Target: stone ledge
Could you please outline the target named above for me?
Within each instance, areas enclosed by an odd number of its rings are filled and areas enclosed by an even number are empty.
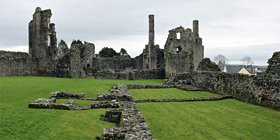
[[[122,84],[118,84],[118,86],[114,87],[112,87],[110,91],[112,93],[98,94],[97,95],[97,100],[100,101],[110,101],[114,100],[119,101],[131,101],[133,100],[130,94],[126,85]]]
[[[104,109],[109,108],[119,108],[120,107],[120,103],[115,101],[101,101],[99,102],[95,102],[91,104],[91,109],[106,108]]]
[[[176,86],[174,85],[156,85],[142,84],[128,84],[126,85],[128,89],[151,89],[166,88],[176,88]]]
[[[280,81],[271,77],[267,76],[251,76],[243,74],[228,73],[218,72],[193,72],[189,73],[178,74],[173,80],[166,80],[164,84],[173,85],[177,85],[184,81],[189,81],[187,83],[193,86],[199,87],[206,91],[216,93],[221,95],[226,94],[232,95],[234,99],[245,102],[258,105],[277,110],[280,110],[280,93],[279,95],[280,87]]]
[[[107,107],[111,106],[116,107],[115,104],[119,104],[118,108],[107,108],[105,115],[101,115],[101,120],[116,123],[117,127],[111,128],[106,126],[103,130],[101,138],[103,140],[112,140],[110,139],[127,140],[140,139],[153,140],[153,138],[148,126],[143,117],[141,114],[141,111],[137,108],[135,103],[132,99],[130,94],[128,90],[128,86],[127,85],[119,84],[118,86],[114,87],[111,88],[111,93],[103,94],[98,94],[97,100],[105,100],[98,103],[94,103],[93,102],[92,107],[104,106]],[[120,101],[120,103],[116,102],[116,101]],[[110,101],[113,99],[114,101]]]
[[[68,100],[68,102],[66,104],[62,103],[56,103],[56,99],[54,98],[50,99],[39,99],[35,101],[28,104],[29,108],[44,109],[52,109],[69,110],[73,110],[71,109],[75,108],[74,100]]]
[[[61,99],[83,99],[84,97],[84,93],[68,93],[64,91],[54,91],[56,92],[52,92],[51,95],[52,98]]]
[[[230,95],[221,95],[223,96],[211,97],[206,98],[204,97],[198,98],[194,98],[178,99],[171,98],[167,99],[154,99],[138,100],[134,100],[135,103],[140,103],[155,102],[182,102],[197,101],[213,101],[227,99],[232,99],[232,96]]]

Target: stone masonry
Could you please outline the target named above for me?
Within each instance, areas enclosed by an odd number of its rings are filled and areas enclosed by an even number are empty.
[[[40,7],[37,7],[34,14],[33,15],[33,20],[30,21],[29,26],[29,54],[32,59],[36,64],[37,66],[35,69],[35,75],[42,75],[46,76],[51,74],[54,68],[54,60],[56,56],[57,38],[56,40],[55,24],[49,22],[52,15],[51,10],[49,9],[42,11]]]
[[[165,57],[165,69],[166,73],[165,77],[168,78],[172,78],[177,74],[193,71],[197,69],[199,63],[204,57],[204,47],[202,44],[202,38],[199,37],[199,29],[198,20],[194,20],[193,23],[193,32],[190,28],[185,29],[185,28],[181,26],[174,29],[170,30],[169,31],[168,37],[164,47]]]
[[[269,65],[266,72],[269,77],[273,78],[280,79],[280,51],[276,52],[274,52],[272,58],[271,57],[268,61]]]
[[[157,56],[156,54],[158,49],[159,51],[159,45],[155,45],[154,42],[155,42],[154,40],[155,36],[154,23],[154,15],[149,15],[149,39],[148,39],[149,41],[147,45],[146,45],[144,50],[143,51],[143,68],[146,69],[156,69],[157,67]]]
[[[153,138],[148,126],[143,117],[141,114],[141,112],[136,106],[132,99],[131,95],[129,93],[128,88],[126,85],[120,84],[116,87],[112,87],[110,91],[112,92],[109,94],[99,94],[98,96],[99,100],[111,101],[112,99],[118,101],[120,101],[120,107],[118,108],[107,108],[105,116],[101,116],[101,121],[102,120],[115,123],[120,127],[115,127],[111,128],[106,126],[103,130],[101,139],[104,140],[109,140],[113,139],[120,140],[126,140],[139,139],[153,140]]]
[[[0,51],[0,76],[29,76],[33,74],[33,64],[32,60],[27,53],[19,52],[12,52]]]
[[[233,98],[241,101],[268,107],[273,109],[280,110],[280,81],[276,79],[273,79],[269,77],[262,77],[252,76],[241,74],[234,74],[218,72],[190,72],[192,73],[178,74],[171,82],[166,80],[166,84],[173,84],[177,85],[179,81],[185,80],[187,84],[198,87],[206,91],[207,91],[219,94],[227,94],[232,95]]]
[[[195,70],[199,62],[203,57],[203,51],[202,40],[199,36],[198,31],[198,21],[194,21],[194,27],[193,32],[189,29],[185,29],[182,27],[170,30],[164,49],[160,49],[159,45],[155,44],[155,15],[149,15],[148,43],[141,54],[134,58],[126,56],[106,58],[102,58],[97,54],[95,54],[95,47],[93,43],[84,42],[83,44],[72,44],[69,52],[68,50],[64,55],[57,55],[57,41],[56,37],[55,24],[50,22],[52,14],[50,9],[44,10],[39,7],[37,7],[29,24],[29,57],[24,55],[20,59],[18,54],[2,51],[1,54],[1,58],[0,62],[2,65],[0,76],[31,76],[35,75],[42,76],[73,78],[79,78],[94,77],[102,79],[161,79],[174,77],[176,74]],[[176,33],[181,33],[181,37],[177,39],[176,37]],[[13,59],[9,56],[16,55],[17,59]]]

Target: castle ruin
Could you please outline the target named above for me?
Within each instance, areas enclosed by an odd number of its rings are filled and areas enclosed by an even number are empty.
[[[52,14],[50,9],[45,10],[41,10],[41,8],[37,7],[29,24],[29,54],[17,52],[10,52],[0,51],[0,63],[1,65],[0,76],[46,76],[72,78],[84,78],[93,76],[102,79],[156,79],[171,78],[180,73],[195,71],[199,63],[204,58],[204,50],[202,44],[202,40],[199,36],[198,29],[198,20],[193,20],[193,32],[190,28],[185,29],[181,26],[177,28],[170,30],[164,49],[160,49],[159,45],[155,44],[155,15],[149,15],[149,22],[148,43],[143,50],[142,54],[132,59],[129,55],[114,57],[104,58],[95,53],[95,47],[93,43],[84,42],[83,44],[72,44],[70,50],[61,56],[57,56],[57,41],[56,37],[55,24],[50,22]],[[177,38],[178,33],[181,35]]]

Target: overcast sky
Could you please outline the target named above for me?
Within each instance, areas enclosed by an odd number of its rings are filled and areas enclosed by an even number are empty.
[[[74,38],[94,43],[96,47],[97,54],[103,46],[114,48],[117,51],[124,47],[133,58],[143,52],[144,45],[148,43],[148,14],[155,14],[155,30],[156,32],[155,43],[160,45],[163,49],[168,34],[168,30],[181,26],[188,28],[192,28],[192,21],[195,19],[199,20],[199,32],[205,47],[205,56],[213,59],[216,55],[221,54],[227,57],[230,63],[237,63],[245,56],[250,56],[255,62],[255,64],[266,64],[267,60],[271,57],[273,52],[280,50],[280,0],[179,0],[166,1],[160,0],[143,0],[139,1],[133,0],[50,0],[1,0],[0,17],[0,50],[19,51],[23,51],[28,52],[28,24],[31,19],[36,7],[40,7],[43,9],[51,9],[52,13],[51,22],[56,24],[57,40],[64,39],[69,45]]]

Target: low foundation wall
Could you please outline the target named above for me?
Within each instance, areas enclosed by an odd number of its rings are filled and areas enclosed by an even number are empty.
[[[68,93],[64,91],[54,91],[56,92],[52,92],[51,95],[52,98],[61,99],[83,99],[84,97],[84,93]]]
[[[230,95],[220,95],[222,96],[210,97],[206,97],[194,98],[178,99],[173,98],[163,99],[150,99],[138,100],[134,100],[135,103],[141,103],[156,102],[184,102],[199,101],[216,101],[218,100],[229,99],[233,97]]]
[[[164,70],[162,69],[144,70],[136,69],[134,70],[124,70],[119,72],[111,70],[106,70],[98,71],[94,73],[94,77],[97,79],[112,79],[127,80],[131,80],[148,79],[163,79],[165,74],[164,75]]]
[[[191,72],[193,73],[180,74],[175,77],[172,81],[165,81],[165,84],[177,85],[185,81],[184,83],[189,83],[194,86],[204,89],[204,90],[220,94],[226,93],[232,95],[234,99],[271,108],[278,110],[280,110],[280,80],[268,78],[269,77],[262,77],[252,76],[240,74],[231,74],[219,72]]]
[[[128,84],[126,85],[128,89],[151,89],[166,88],[175,88],[178,86],[172,85],[155,85],[141,84]]]

